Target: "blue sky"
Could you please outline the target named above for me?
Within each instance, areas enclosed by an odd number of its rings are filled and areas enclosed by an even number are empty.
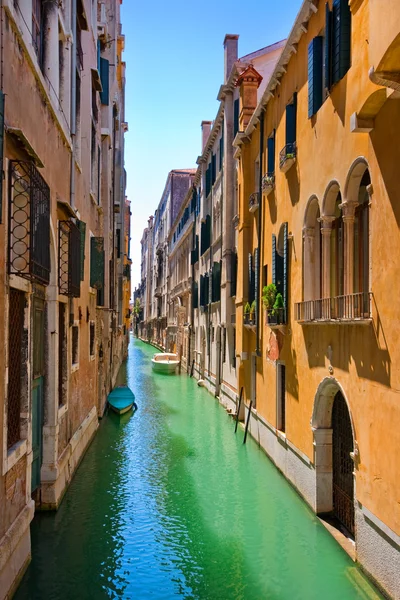
[[[196,159],[201,150],[201,120],[213,120],[218,110],[217,94],[223,79],[224,60],[222,44],[226,33],[239,34],[239,57],[287,37],[301,4],[301,0],[256,0],[251,3],[237,0],[204,0],[200,3],[192,0],[147,1],[124,0],[122,6],[122,25],[125,41],[124,59],[127,65],[126,104],[126,119],[129,125],[126,141],[125,165],[128,177],[127,194],[132,203],[131,256],[133,261],[132,272],[133,289],[140,281],[140,239],[148,218],[155,211],[163,190],[168,172],[173,169],[196,167]]]

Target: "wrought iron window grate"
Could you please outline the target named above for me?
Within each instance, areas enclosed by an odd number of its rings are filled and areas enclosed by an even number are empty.
[[[58,282],[60,294],[66,295],[70,297],[80,297],[81,267],[81,233],[79,227],[71,220],[59,221],[59,251],[58,274]]]
[[[9,245],[8,266],[9,274],[15,274],[48,285],[50,278],[50,189],[36,168],[33,163],[21,161],[10,161],[9,200]]]
[[[24,293],[11,288],[9,299],[9,355],[8,388],[7,399],[8,403],[7,434],[7,448],[11,448],[16,443],[20,440],[20,423],[21,403],[22,345],[24,322],[24,306],[25,302]]]

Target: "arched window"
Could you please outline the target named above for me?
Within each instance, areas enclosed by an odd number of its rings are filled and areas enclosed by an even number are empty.
[[[354,258],[353,281],[353,289],[354,293],[369,292],[369,196],[367,189],[371,182],[368,169],[366,170],[360,182],[358,197],[358,204],[355,211],[354,232]]]
[[[322,263],[322,246],[320,216],[320,210],[317,197],[313,197],[309,202],[307,207],[304,221],[303,236],[303,295],[304,301],[313,300],[322,298],[322,279],[321,275]]]
[[[342,201],[340,191],[337,195],[335,204],[334,219],[332,223],[331,244],[330,284],[330,293],[331,297],[343,296],[344,292],[344,231],[342,215],[342,211],[340,207]]]

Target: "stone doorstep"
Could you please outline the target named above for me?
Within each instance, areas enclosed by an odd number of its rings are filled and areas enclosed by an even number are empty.
[[[317,518],[342,548],[350,557],[355,563],[356,559],[356,551],[355,542],[342,531],[339,528],[337,523],[336,525],[335,519],[328,515],[321,516],[317,515]]]

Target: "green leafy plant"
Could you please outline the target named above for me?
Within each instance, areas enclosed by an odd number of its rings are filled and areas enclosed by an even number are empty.
[[[294,158],[294,154],[293,153],[289,153],[287,154],[286,155],[286,159],[290,159]]]
[[[277,293],[275,301],[273,307],[273,314],[278,314],[280,309],[283,309],[284,307],[283,297],[281,293]]]
[[[263,291],[262,298],[263,304],[266,309],[273,309],[277,294],[277,290],[276,285],[272,283],[268,285],[263,287]]]
[[[254,299],[250,307],[250,314],[254,314],[256,309],[256,303]]]
[[[250,314],[250,310],[251,308],[249,302],[247,302],[244,308],[244,313],[245,315]]]

